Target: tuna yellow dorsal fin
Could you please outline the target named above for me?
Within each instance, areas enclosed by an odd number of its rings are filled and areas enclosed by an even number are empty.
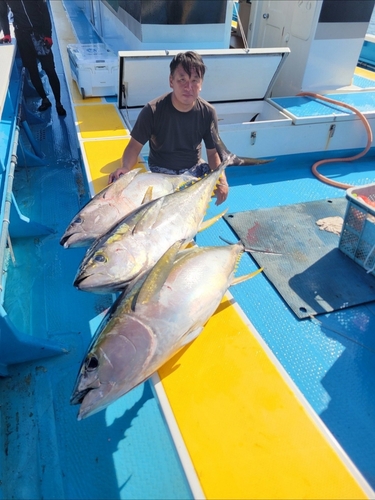
[[[153,190],[153,186],[149,186],[146,191],[142,201],[141,204],[142,205],[151,201],[152,201]]]
[[[158,261],[148,275],[142,286],[135,303],[133,305],[134,310],[137,304],[144,304],[146,303],[159,292],[169,275],[175,260],[175,258],[182,245],[182,241],[180,240],[172,245],[163,255]]]
[[[241,276],[233,279],[230,286],[233,286],[243,282],[254,277],[263,271],[263,267],[259,269],[246,275]]]
[[[227,209],[223,211],[223,212],[208,220],[203,222],[200,227],[198,232],[200,232],[206,229],[211,226],[221,218],[224,216],[227,211]]]

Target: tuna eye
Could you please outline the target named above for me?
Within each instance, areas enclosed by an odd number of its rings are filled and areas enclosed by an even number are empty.
[[[102,254],[97,254],[94,258],[95,261],[98,262],[107,262],[107,258]]]
[[[78,224],[82,223],[82,219],[81,217],[77,217],[73,222],[73,223]]]
[[[95,370],[98,366],[99,364],[98,360],[95,356],[91,356],[86,359],[85,366],[87,370],[87,371],[91,371]]]

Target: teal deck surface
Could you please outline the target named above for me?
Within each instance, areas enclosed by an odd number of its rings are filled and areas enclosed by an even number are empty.
[[[80,363],[101,315],[110,302],[111,297],[79,292],[73,288],[72,282],[83,253],[80,249],[65,250],[59,244],[59,239],[71,218],[87,199],[88,191],[82,174],[71,109],[67,104],[68,116],[63,120],[58,118],[54,108],[42,115],[43,123],[31,125],[47,161],[46,166],[16,168],[15,195],[23,214],[55,230],[48,237],[18,238],[13,241],[16,264],[9,267],[5,306],[18,328],[27,329],[36,337],[53,339],[63,347],[67,353],[52,358],[10,367],[10,377],[0,379],[1,420],[0,498],[137,499],[190,499],[192,495],[158,404],[148,382],[131,392],[104,411],[80,422],[76,420],[77,408],[68,403]],[[318,316],[315,321],[298,319],[265,276],[257,276],[257,287],[250,281],[232,288],[232,295],[317,413],[373,488],[375,488],[375,397],[375,302]],[[227,168],[227,177],[231,187],[228,200],[218,208],[211,202],[207,218],[228,208],[229,212],[262,209],[343,196],[343,191],[318,181],[311,173],[311,165],[322,157],[318,154],[279,158],[265,166]],[[374,151],[356,163],[337,163],[322,167],[321,172],[343,182],[362,185],[375,182]],[[235,242],[237,237],[223,219],[196,236],[198,245],[223,245],[220,236]],[[81,43],[97,41],[95,34],[77,12],[71,16]],[[241,276],[258,268],[251,256],[244,254],[236,274]],[[55,49],[58,72],[63,85],[63,104],[67,103],[68,95],[59,58]],[[35,110],[39,99],[29,97],[29,109]],[[309,112],[320,112],[320,104]],[[68,8],[75,3],[67,1]]]
[[[153,499],[190,499],[192,495],[163,416],[149,382],[143,384],[104,411],[83,421],[76,421],[78,407],[68,404],[83,356],[104,310],[111,304],[112,297],[79,292],[71,285],[85,249],[67,250],[60,246],[59,240],[71,219],[88,198],[88,190],[82,171],[75,130],[60,58],[55,50],[56,65],[62,85],[62,101],[69,115],[64,119],[58,118],[54,106],[43,114],[36,112],[36,123],[30,123],[30,129],[44,157],[45,165],[31,166],[27,152],[33,152],[25,133],[21,131],[21,147],[14,185],[14,194],[22,214],[53,229],[51,235],[28,238],[11,238],[15,261],[9,263],[4,306],[14,325],[34,337],[54,341],[65,350],[62,355],[27,363],[9,366],[9,377],[0,378],[0,450],[0,498],[31,499],[35,498],[104,499],[126,498]],[[40,101],[35,95],[27,98],[27,108],[34,113]]]

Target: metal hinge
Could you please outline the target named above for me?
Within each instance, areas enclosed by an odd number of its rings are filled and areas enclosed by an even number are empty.
[[[252,131],[254,132],[251,132],[250,141],[251,145],[254,145],[256,141],[256,135],[257,135],[256,131]]]
[[[329,138],[332,138],[335,132],[336,126],[337,125],[333,124],[330,126],[329,133]]]

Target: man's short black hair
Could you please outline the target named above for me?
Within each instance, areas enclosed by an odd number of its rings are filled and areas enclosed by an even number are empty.
[[[170,64],[170,73],[173,77],[173,74],[179,64],[183,67],[184,71],[191,77],[192,70],[195,69],[198,76],[203,80],[206,68],[206,67],[201,56],[195,52],[191,51],[186,52],[177,54],[172,60]]]

